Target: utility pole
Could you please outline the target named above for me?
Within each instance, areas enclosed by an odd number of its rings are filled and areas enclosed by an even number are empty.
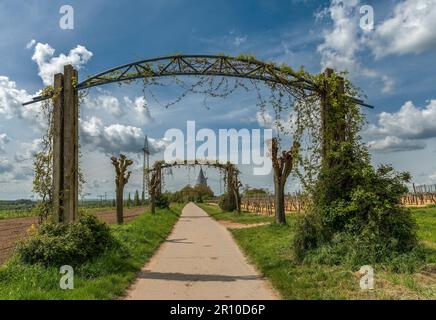
[[[147,135],[145,135],[143,151],[143,180],[142,193],[142,197],[141,201],[145,200],[145,188],[146,184],[148,188],[149,182],[149,172],[148,174],[149,166],[149,155],[150,155]]]

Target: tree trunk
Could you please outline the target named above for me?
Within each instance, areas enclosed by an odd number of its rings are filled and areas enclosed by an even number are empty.
[[[155,210],[156,212],[155,207],[156,207],[155,202],[155,196],[153,193],[150,198],[152,199],[150,199],[151,201],[151,213],[154,214],[155,214]]]
[[[236,209],[238,214],[242,213],[241,212],[241,201],[240,196],[237,190],[234,190],[234,194],[236,205]]]
[[[279,224],[285,225],[286,223],[285,209],[284,202],[284,184],[279,182],[280,181],[276,181],[275,184],[275,222]]]
[[[117,222],[119,224],[123,224],[123,188],[121,188],[117,187],[116,194],[116,204]]]

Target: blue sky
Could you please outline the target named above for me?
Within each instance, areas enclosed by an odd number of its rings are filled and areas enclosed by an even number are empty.
[[[67,61],[79,68],[80,79],[106,69],[136,60],[177,53],[207,54],[226,53],[233,55],[250,52],[263,60],[282,62],[296,68],[303,64],[309,72],[320,72],[326,65],[341,70],[347,69],[353,82],[363,90],[376,109],[366,110],[368,125],[361,135],[370,147],[374,163],[392,163],[397,169],[411,171],[415,183],[436,183],[436,167],[433,160],[435,156],[436,118],[435,70],[436,64],[436,0],[363,1],[353,0],[314,1],[310,0],[198,1],[188,0],[140,1],[30,1],[22,2],[3,0],[0,4],[0,135],[0,199],[28,198],[31,194],[31,154],[37,149],[41,131],[37,108],[23,109],[18,105],[41,89],[61,66],[61,61]],[[118,149],[128,152],[137,160],[133,178],[127,189],[127,193],[140,188],[140,157],[133,152],[140,144],[139,135],[148,134],[156,144],[168,128],[186,128],[186,120],[197,120],[197,128],[259,128],[255,94],[238,93],[228,99],[210,101],[211,110],[204,109],[201,96],[191,95],[166,111],[147,95],[147,112],[140,108],[144,103],[141,87],[137,85],[116,86],[110,85],[91,90],[81,113],[81,134],[84,153],[82,161],[87,181],[86,190],[93,196],[107,192],[112,195],[113,173],[107,155]],[[59,9],[64,3],[74,7],[74,30],[64,30],[59,27]],[[195,179],[196,172],[189,173],[182,169],[166,179],[168,188],[176,189]],[[362,5],[371,5],[374,11],[374,29],[366,32],[359,27]],[[243,182],[257,187],[271,187],[271,176],[253,177],[244,170]],[[156,90],[161,101],[170,101],[176,97],[176,90],[170,87]],[[219,189],[218,177],[211,170],[208,174],[215,192]],[[162,158],[162,154],[157,152],[152,159]],[[295,188],[295,181],[287,189]]]

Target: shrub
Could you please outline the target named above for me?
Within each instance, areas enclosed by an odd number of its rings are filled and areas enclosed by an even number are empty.
[[[233,211],[237,209],[236,201],[234,196],[230,194],[227,193],[220,197],[219,205],[220,209],[224,211]]]
[[[47,265],[54,265],[58,266],[66,264],[71,265],[77,265],[100,254],[116,243],[107,224],[98,220],[95,216],[87,214],[81,216],[79,221],[68,225],[51,223],[45,223],[41,225],[37,233],[19,243],[17,250],[18,256],[23,263],[31,264],[40,263]]]
[[[168,196],[162,194],[158,196],[157,196],[155,200],[155,203],[156,207],[161,209],[165,209],[169,208],[169,206],[170,202]]]
[[[336,154],[338,165],[322,172],[316,188],[313,204],[308,210],[306,216],[298,222],[294,245],[295,255],[298,259],[307,260],[331,264],[346,263],[354,266],[366,264],[386,263],[414,250],[418,242],[417,237],[417,225],[409,209],[401,205],[401,197],[406,190],[405,184],[410,178],[410,174],[395,172],[391,166],[382,165],[377,169],[373,168],[366,157],[352,157],[352,151],[345,148]],[[344,156],[341,152],[347,153],[348,157]],[[412,254],[417,259],[421,256]]]

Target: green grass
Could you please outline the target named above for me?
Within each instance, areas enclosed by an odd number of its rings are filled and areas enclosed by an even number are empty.
[[[173,205],[170,209],[157,211],[155,215],[148,213],[142,214],[130,223],[119,226],[111,226],[114,236],[123,244],[122,248],[113,249],[80,266],[75,266],[74,290],[62,290],[59,286],[60,275],[58,268],[47,268],[41,265],[24,265],[15,257],[4,266],[0,268],[0,299],[113,299],[122,295],[134,279],[136,274],[166,238],[181,213],[182,205]]]
[[[210,216],[217,220],[224,220],[233,222],[237,223],[248,224],[255,223],[270,222],[274,222],[274,217],[270,216],[260,215],[255,214],[246,212],[241,212],[241,214],[237,214],[234,212],[224,212],[217,206],[200,203],[197,203],[198,206],[204,210],[207,211]]]
[[[436,299],[436,278],[435,267],[430,265],[427,269],[415,274],[399,274],[376,269],[375,280],[375,289],[364,291],[359,288],[359,279],[353,274],[358,270],[351,270],[343,266],[333,266],[297,263],[293,258],[292,247],[292,241],[295,231],[296,215],[289,215],[287,219],[289,225],[279,226],[274,224],[243,229],[230,229],[233,235],[239,245],[249,258],[270,281],[284,299]],[[412,209],[420,227],[419,237],[429,249],[428,261],[436,262],[436,250],[430,250],[436,243],[436,208]],[[223,217],[227,218],[235,213],[219,213],[216,207],[202,205],[202,207],[213,216]],[[255,215],[251,218],[246,214],[245,221],[259,218]]]
[[[427,206],[429,207],[417,208],[412,209],[413,214],[416,218],[419,227],[418,234],[419,238],[423,240],[427,244],[436,249],[436,206]]]
[[[0,210],[0,220],[5,219],[17,218],[26,217],[36,216],[37,214],[34,210],[28,209],[22,209],[24,210],[18,209],[7,209],[5,210]]]

